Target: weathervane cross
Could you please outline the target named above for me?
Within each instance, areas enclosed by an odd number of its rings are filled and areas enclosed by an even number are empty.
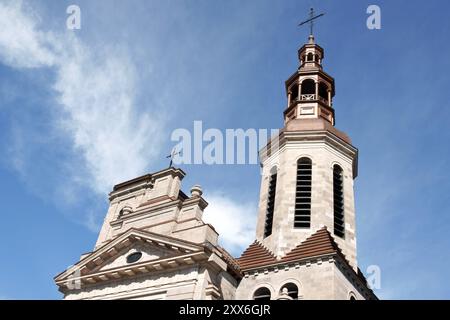
[[[310,23],[310,34],[312,37],[313,33],[313,30],[314,20],[324,15],[326,13],[320,13],[322,14],[315,15],[314,10],[312,7],[310,10],[309,19],[302,22],[297,26],[301,26],[307,23]]]
[[[171,154],[167,156],[166,157],[166,158],[170,158],[169,168],[171,168],[173,163],[173,159],[175,156],[180,154],[180,152],[176,152],[176,150],[177,149],[173,148]]]

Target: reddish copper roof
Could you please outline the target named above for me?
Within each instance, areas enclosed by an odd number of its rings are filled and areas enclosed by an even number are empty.
[[[250,269],[259,266],[269,265],[273,264],[277,262],[276,257],[266,248],[259,242],[255,240],[255,242],[248,247],[237,260],[242,271],[243,270]]]
[[[293,249],[278,261],[273,254],[259,242],[257,241],[250,245],[237,260],[242,271],[244,271],[255,268],[274,265],[280,263],[288,263],[312,257],[330,254],[339,254],[345,259],[341,252],[341,251],[328,231],[326,227],[323,227]]]
[[[300,244],[284,256],[279,262],[290,262],[307,258],[317,256],[336,253],[341,253],[341,252],[334,240],[328,231],[326,227],[323,227]]]
[[[367,286],[367,282],[359,267],[356,273],[353,268],[352,268],[326,227],[323,227],[309,237],[293,249],[280,259],[278,259],[266,248],[259,242],[255,240],[243,253],[240,258],[236,259],[240,267],[242,273],[253,269],[274,267],[278,264],[284,264],[307,259],[310,258],[333,254],[339,255],[345,262],[350,270],[352,270],[364,285]],[[373,292],[369,289],[373,296],[377,299]]]

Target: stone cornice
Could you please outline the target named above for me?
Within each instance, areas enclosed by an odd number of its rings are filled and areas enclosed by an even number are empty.
[[[131,213],[123,215],[114,220],[110,222],[110,225],[113,226],[118,225],[129,219],[138,217],[142,215],[147,215],[152,213],[161,214],[164,212],[158,212],[167,209],[176,207],[181,208],[182,201],[180,200],[173,200],[171,201],[162,203],[162,204],[157,205],[149,207],[147,206],[139,207],[139,209]]]
[[[169,269],[193,265],[202,261],[206,261],[210,255],[204,251],[197,251],[191,253],[173,256],[155,260],[151,260],[133,264],[90,273],[76,277],[64,277],[55,281],[58,286],[63,290],[68,290],[67,286],[68,280],[72,283],[79,283],[83,285],[95,284],[99,282],[103,282],[130,277],[140,274],[144,274],[157,271],[166,271]]]
[[[289,143],[299,141],[307,141],[309,142],[322,141],[343,153],[353,160],[353,178],[356,178],[358,173],[358,149],[331,132],[327,130],[307,130],[303,131],[281,131],[278,136],[271,139],[268,144],[259,151],[261,164],[275,152],[271,150],[272,145],[277,147],[276,152],[287,145]],[[275,143],[276,139],[278,139],[278,145]]]
[[[147,174],[118,184],[113,187],[113,191],[109,195],[110,201],[116,198],[136,191],[140,189],[153,188],[154,180],[163,176],[170,175],[173,177],[179,177],[181,181],[186,174],[182,169],[176,168],[171,167],[151,174]]]

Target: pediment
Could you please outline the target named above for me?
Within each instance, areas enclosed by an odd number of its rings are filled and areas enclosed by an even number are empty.
[[[181,252],[172,248],[168,248],[164,245],[160,245],[152,243],[145,241],[137,241],[126,247],[109,259],[104,262],[94,270],[96,271],[102,271],[114,268],[120,267],[134,263],[157,260],[165,258],[171,256],[179,255]],[[135,260],[131,259],[134,262],[128,262],[129,259],[135,257]]]
[[[168,268],[172,268],[185,264],[189,265],[208,257],[203,246],[183,240],[174,238],[137,229],[129,229],[129,230],[115,238],[93,252],[85,256],[77,263],[62,273],[55,277],[55,281],[60,287],[67,286],[67,282],[72,282],[78,279],[84,283],[94,283],[100,281],[104,281],[147,272],[158,271]],[[139,252],[141,256],[136,260],[131,262],[127,261],[127,257],[132,254]]]

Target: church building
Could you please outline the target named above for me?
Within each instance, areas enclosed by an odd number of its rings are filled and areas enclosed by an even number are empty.
[[[276,300],[329,299],[350,300],[377,299],[358,267],[353,182],[358,172],[358,150],[347,135],[335,127],[335,110],[333,104],[335,89],[334,79],[323,70],[324,51],[310,34],[308,42],[298,50],[299,68],[285,81],[287,102],[284,112],[284,126],[277,136],[273,137],[259,153],[262,173],[255,239],[239,257],[234,257],[218,244],[219,235],[213,226],[204,222],[202,216],[208,205],[199,185],[193,186],[188,194],[182,191],[181,184],[186,172],[178,168],[171,167],[115,185],[109,196],[109,207],[94,249],[82,255],[74,265],[55,277],[56,284],[66,299],[141,299],[232,300],[269,299]]]

